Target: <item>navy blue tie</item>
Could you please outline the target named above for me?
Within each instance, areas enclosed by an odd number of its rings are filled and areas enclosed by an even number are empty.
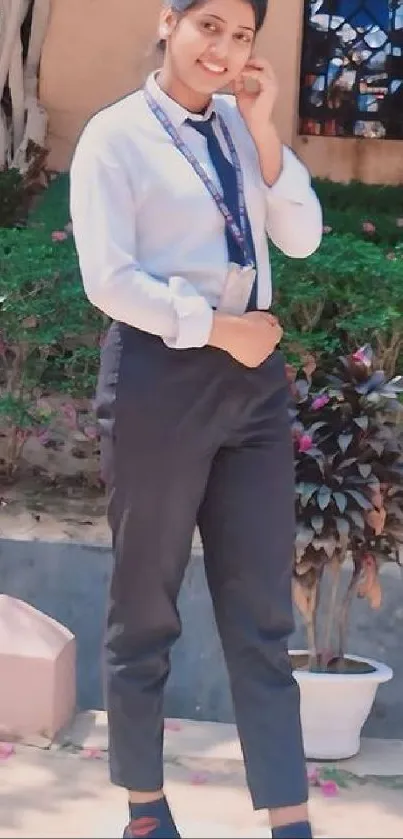
[[[214,114],[207,120],[189,120],[185,121],[206,138],[209,155],[215,169],[221,185],[226,205],[240,227],[240,212],[236,172],[233,166],[225,156],[213,128]],[[245,265],[245,256],[242,249],[230,231],[227,224],[225,226],[229,262],[233,262],[239,265]],[[246,212],[246,228],[248,253],[256,266],[256,256],[249,216]],[[248,306],[248,311],[257,309],[257,282],[255,281],[251,294]]]

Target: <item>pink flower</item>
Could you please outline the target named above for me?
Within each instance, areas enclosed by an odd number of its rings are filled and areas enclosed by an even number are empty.
[[[182,730],[182,726],[179,722],[175,720],[173,720],[169,719],[165,720],[164,727],[166,731],[177,732],[181,731]]]
[[[48,429],[42,429],[42,430],[38,432],[37,437],[38,441],[43,445],[45,445],[49,442],[50,438],[50,434]]]
[[[58,230],[52,232],[52,241],[56,243],[56,242],[60,242],[64,241],[68,238],[68,234],[64,231]]]
[[[83,749],[82,756],[85,759],[90,759],[97,760],[102,759],[103,755],[101,750],[100,749],[92,748]]]
[[[14,744],[2,742],[4,743],[0,743],[0,760],[6,760],[10,758],[15,752]]]
[[[208,773],[204,772],[197,772],[193,774],[192,775],[190,781],[192,785],[202,785],[207,783],[209,778],[209,777]]]
[[[336,797],[339,793],[339,789],[337,785],[334,781],[330,780],[320,781],[320,787],[323,795],[328,798],[332,797]]]
[[[320,776],[318,768],[315,766],[313,767],[308,767],[308,781],[310,785],[311,786],[315,787],[319,787],[321,782],[320,780]]]
[[[68,403],[66,403],[61,407],[61,411],[63,415],[67,425],[71,428],[76,428],[77,424],[77,413],[75,407]]]
[[[371,367],[371,360],[364,346],[355,352],[352,356],[353,361],[363,364],[367,367]]]
[[[84,433],[86,437],[90,440],[96,440],[98,436],[98,431],[96,426],[86,426],[84,429]]]
[[[319,396],[315,399],[314,400],[312,404],[312,409],[316,411],[317,410],[319,410],[324,407],[329,403],[330,399],[329,395],[324,394],[320,396]]]
[[[372,222],[366,221],[367,222],[363,222],[362,227],[363,232],[369,234],[374,234],[376,231],[376,227]]]
[[[332,233],[333,229],[332,227],[328,225],[324,225],[323,229],[323,233],[326,234]]]
[[[305,453],[309,451],[312,447],[313,441],[311,436],[306,434],[305,434],[300,437],[299,442],[299,446],[298,446],[300,454],[301,453]]]
[[[322,793],[325,797],[336,797],[339,793],[339,788],[336,782],[332,780],[322,780],[320,769],[316,766],[308,766],[308,782],[311,787],[317,787],[321,789]]]

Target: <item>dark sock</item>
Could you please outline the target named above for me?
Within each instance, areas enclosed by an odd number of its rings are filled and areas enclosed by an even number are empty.
[[[165,797],[156,801],[145,804],[129,804],[130,818],[130,822],[125,829],[124,834],[124,839],[181,839],[177,830],[167,801]]]
[[[286,825],[281,827],[275,828],[272,831],[272,839],[312,839],[312,831],[309,822],[298,822],[298,823]]]

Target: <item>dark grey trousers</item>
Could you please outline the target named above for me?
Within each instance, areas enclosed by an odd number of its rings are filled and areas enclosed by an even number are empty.
[[[170,649],[182,630],[176,602],[189,558],[194,527],[198,522],[204,546],[206,571],[230,678],[236,717],[252,800],[256,809],[296,805],[307,800],[308,793],[299,714],[299,690],[293,678],[286,644],[293,627],[291,583],[294,531],[294,479],[292,446],[287,409],[289,395],[282,355],[277,352],[257,369],[248,370],[223,352],[210,348],[172,351],[158,338],[120,324],[113,324],[103,348],[97,399],[97,413],[101,431],[103,469],[107,485],[115,561],[111,584],[106,637],[106,695],[109,723],[111,780],[116,784],[132,790],[153,791],[163,786],[163,690],[169,671]]]

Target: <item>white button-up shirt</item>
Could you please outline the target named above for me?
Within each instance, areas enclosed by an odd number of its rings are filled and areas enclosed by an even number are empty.
[[[99,112],[89,121],[77,145],[71,168],[71,217],[85,291],[90,301],[111,318],[160,336],[168,346],[177,348],[200,347],[207,343],[211,332],[213,315],[224,289],[228,271],[228,256],[224,219],[205,186],[148,107],[143,91],[139,90]],[[269,188],[263,181],[256,148],[232,96],[217,95],[204,119],[214,110],[224,118],[238,152],[244,175],[246,201],[255,245],[258,274],[258,308],[268,310],[272,297],[271,277],[267,236],[290,257],[305,258],[318,248],[322,234],[322,212],[305,167],[288,148],[284,147],[283,171],[275,185]],[[147,81],[148,88],[213,181],[220,186],[208,153],[206,139],[185,122],[196,117],[160,90],[154,74]],[[225,154],[230,155],[216,120],[215,129]]]

